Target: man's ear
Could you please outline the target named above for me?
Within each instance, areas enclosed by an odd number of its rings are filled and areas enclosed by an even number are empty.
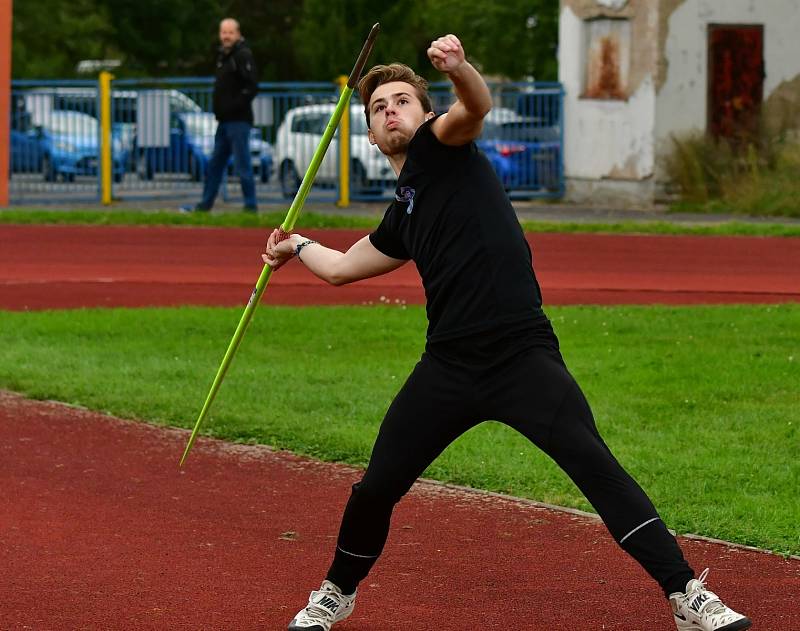
[[[425,115],[425,119],[426,121],[436,116],[435,112],[430,112]]]
[[[373,133],[371,129],[368,129],[368,139],[371,145],[375,145],[377,144]]]

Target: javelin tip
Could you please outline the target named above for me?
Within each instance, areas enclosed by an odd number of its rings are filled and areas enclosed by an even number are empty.
[[[364,66],[380,30],[380,22],[374,24],[365,42],[353,69],[348,79],[347,85],[351,90],[355,88]]]

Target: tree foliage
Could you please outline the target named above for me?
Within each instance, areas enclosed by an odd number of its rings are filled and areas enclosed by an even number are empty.
[[[193,0],[190,6],[183,2],[156,0],[95,0],[108,8],[109,15],[114,17],[110,24],[113,40],[125,64],[119,74],[156,75],[210,74],[209,58],[212,53],[217,30],[216,25],[216,2],[212,0]]]
[[[69,3],[58,0],[38,0],[34,2],[18,1],[13,3],[12,44],[12,70],[14,78],[44,78],[71,77],[75,75],[75,66],[79,60],[105,58],[110,51],[107,45],[111,32],[110,17],[106,9],[95,0],[73,0]]]
[[[368,0],[305,0],[303,15],[293,35],[294,46],[304,68],[313,68],[319,77],[330,77],[349,73],[355,58],[374,22],[380,22],[381,30],[369,63],[400,61],[416,67],[421,66],[434,31],[426,28],[420,12],[413,9],[419,0],[398,0],[393,3],[377,4]]]
[[[366,0],[305,0],[303,14],[293,34],[294,42],[303,67],[315,71],[322,76],[340,74],[352,64],[353,57],[374,22],[380,21],[382,29],[372,60],[399,61],[409,64],[426,77],[440,78],[427,61],[426,51],[431,41],[441,35],[453,32],[459,36],[470,59],[486,73],[513,79],[533,78],[554,81],[557,77],[556,51],[558,26],[558,4],[550,0],[506,0],[499,2],[480,0],[440,0],[434,3],[423,0],[398,0],[392,3],[377,3]]]
[[[382,29],[370,62],[404,61],[429,78],[440,79],[427,60],[426,51],[431,40],[445,33],[455,33],[461,38],[470,59],[486,74],[514,79],[556,79],[556,59],[558,3],[550,0],[439,0],[434,3],[424,0],[273,0],[256,3],[244,0],[73,0],[40,0],[14,2],[13,43],[13,75],[18,78],[47,78],[74,77],[77,63],[82,59],[119,58],[124,64],[114,72],[118,76],[178,76],[211,74],[219,20],[230,15],[237,18],[258,62],[262,81],[330,80],[348,72],[372,24],[380,21]]]
[[[557,65],[558,3],[551,0],[506,0],[499,2],[440,0],[426,6],[426,23],[437,26],[440,33],[453,32],[459,36],[471,60],[476,63],[483,73],[514,79],[534,78],[538,80],[557,80]]]
[[[258,66],[260,79],[264,81],[296,81],[321,79],[313,70],[302,68],[298,63],[291,36],[295,29],[303,9],[303,0],[272,0],[257,2],[250,0],[228,0],[224,9],[217,17],[217,22],[225,16],[234,16],[241,24],[242,32],[252,50]],[[215,22],[214,47],[218,46]],[[209,74],[208,66],[209,60],[205,59],[206,69],[204,74]]]

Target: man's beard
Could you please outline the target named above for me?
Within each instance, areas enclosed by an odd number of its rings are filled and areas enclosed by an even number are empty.
[[[386,155],[391,156],[406,153],[408,148],[409,142],[407,141],[399,141],[386,144],[386,151],[382,152]]]
[[[407,137],[403,134],[390,134],[383,142],[385,148],[378,146],[384,155],[389,156],[406,153],[411,139],[411,137]]]

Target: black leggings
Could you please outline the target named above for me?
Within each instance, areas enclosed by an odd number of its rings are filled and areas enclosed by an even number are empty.
[[[380,555],[388,535],[393,508],[423,472],[455,439],[484,420],[499,420],[518,431],[551,457],[570,477],[601,516],[612,536],[660,585],[666,594],[682,591],[694,574],[647,495],[615,459],[599,434],[588,403],[561,358],[556,345],[536,346],[512,352],[475,368],[471,357],[461,352],[425,353],[392,403],[381,426],[365,476],[355,484],[343,516],[334,561],[326,577],[347,593],[352,593]]]

